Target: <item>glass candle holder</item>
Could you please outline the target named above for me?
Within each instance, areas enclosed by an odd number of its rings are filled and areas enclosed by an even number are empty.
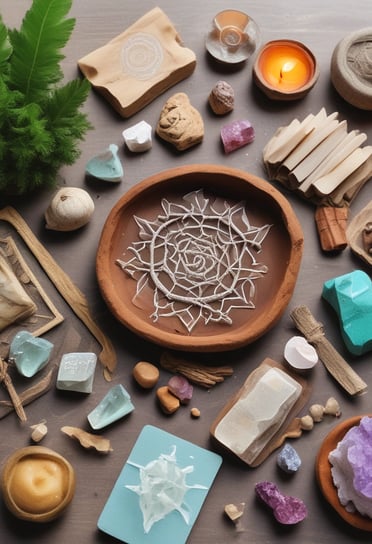
[[[248,59],[255,51],[259,42],[259,28],[255,21],[248,15],[243,12],[236,10],[225,10],[218,13],[214,18],[212,22],[212,27],[206,38],[206,50],[217,60],[225,63],[234,64],[242,62]]]

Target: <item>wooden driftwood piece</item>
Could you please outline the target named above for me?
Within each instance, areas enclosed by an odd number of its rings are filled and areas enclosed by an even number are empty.
[[[367,225],[372,224],[372,199],[352,220],[348,226],[346,232],[349,244],[352,251],[367,263],[372,266],[372,253],[368,248],[366,241],[366,231]]]
[[[315,320],[309,309],[305,306],[298,306],[290,314],[297,328],[316,349],[321,360],[328,371],[345,390],[352,396],[359,395],[367,391],[367,385],[342,357],[327,339],[324,332],[323,325]]]
[[[347,242],[346,229],[348,214],[348,207],[318,206],[315,213],[315,219],[321,246],[324,251],[341,251],[347,247]]]
[[[95,322],[91,315],[86,298],[80,290],[72,281],[68,275],[63,271],[33,233],[18,212],[13,207],[7,207],[0,210],[0,220],[6,221],[12,225],[21,237],[35,257],[49,278],[74,312],[81,320],[100,344],[102,348],[99,358],[104,367],[104,374],[106,379],[110,380],[115,369],[117,360],[115,351],[110,341]]]

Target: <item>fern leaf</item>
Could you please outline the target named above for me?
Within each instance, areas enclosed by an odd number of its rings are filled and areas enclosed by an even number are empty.
[[[2,74],[6,71],[8,66],[7,61],[12,53],[12,47],[9,38],[7,29],[2,20],[0,15],[0,73]]]
[[[25,15],[20,30],[13,30],[8,33],[13,49],[13,53],[10,59],[10,88],[23,92],[26,102],[37,102],[43,99],[50,88],[63,78],[63,74],[60,67],[60,61],[64,58],[61,51],[69,39],[75,24],[75,19],[67,19],[66,16],[71,7],[72,0],[34,0],[30,8]]]

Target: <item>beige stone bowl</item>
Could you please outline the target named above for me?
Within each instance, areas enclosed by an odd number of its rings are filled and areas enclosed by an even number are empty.
[[[101,236],[97,253],[96,268],[98,281],[103,297],[114,316],[130,330],[150,341],[169,348],[187,351],[212,352],[232,350],[253,342],[269,330],[281,317],[291,298],[299,270],[303,248],[303,236],[301,227],[290,205],[280,192],[267,182],[244,171],[218,165],[203,164],[184,166],[158,173],[137,184],[124,194],[108,215]],[[134,254],[127,249],[134,243],[139,241],[139,226],[134,217],[154,221],[163,213],[162,202],[182,203],[185,194],[200,190],[212,201],[223,199],[228,202],[228,207],[242,201],[250,224],[259,227],[268,224],[272,225],[255,260],[267,266],[267,272],[255,282],[254,308],[235,308],[230,311],[231,324],[200,318],[190,332],[178,316],[154,318],[154,284],[148,283],[146,296],[142,296],[139,305],[137,294],[138,283],[117,264],[117,259],[128,261]]]
[[[49,522],[60,516],[66,509],[73,498],[75,490],[75,472],[70,463],[58,453],[48,448],[40,446],[29,446],[17,450],[6,459],[1,478],[1,488],[4,501],[7,507],[17,518],[28,521],[42,523]],[[34,468],[20,468],[21,466],[25,467],[25,463]]]

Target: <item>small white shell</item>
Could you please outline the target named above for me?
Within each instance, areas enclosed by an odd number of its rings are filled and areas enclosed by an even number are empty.
[[[90,195],[84,189],[73,187],[66,187],[58,190],[53,197],[45,213],[46,227],[48,229],[59,231],[72,231],[78,229],[88,223],[95,209],[94,203]]]

